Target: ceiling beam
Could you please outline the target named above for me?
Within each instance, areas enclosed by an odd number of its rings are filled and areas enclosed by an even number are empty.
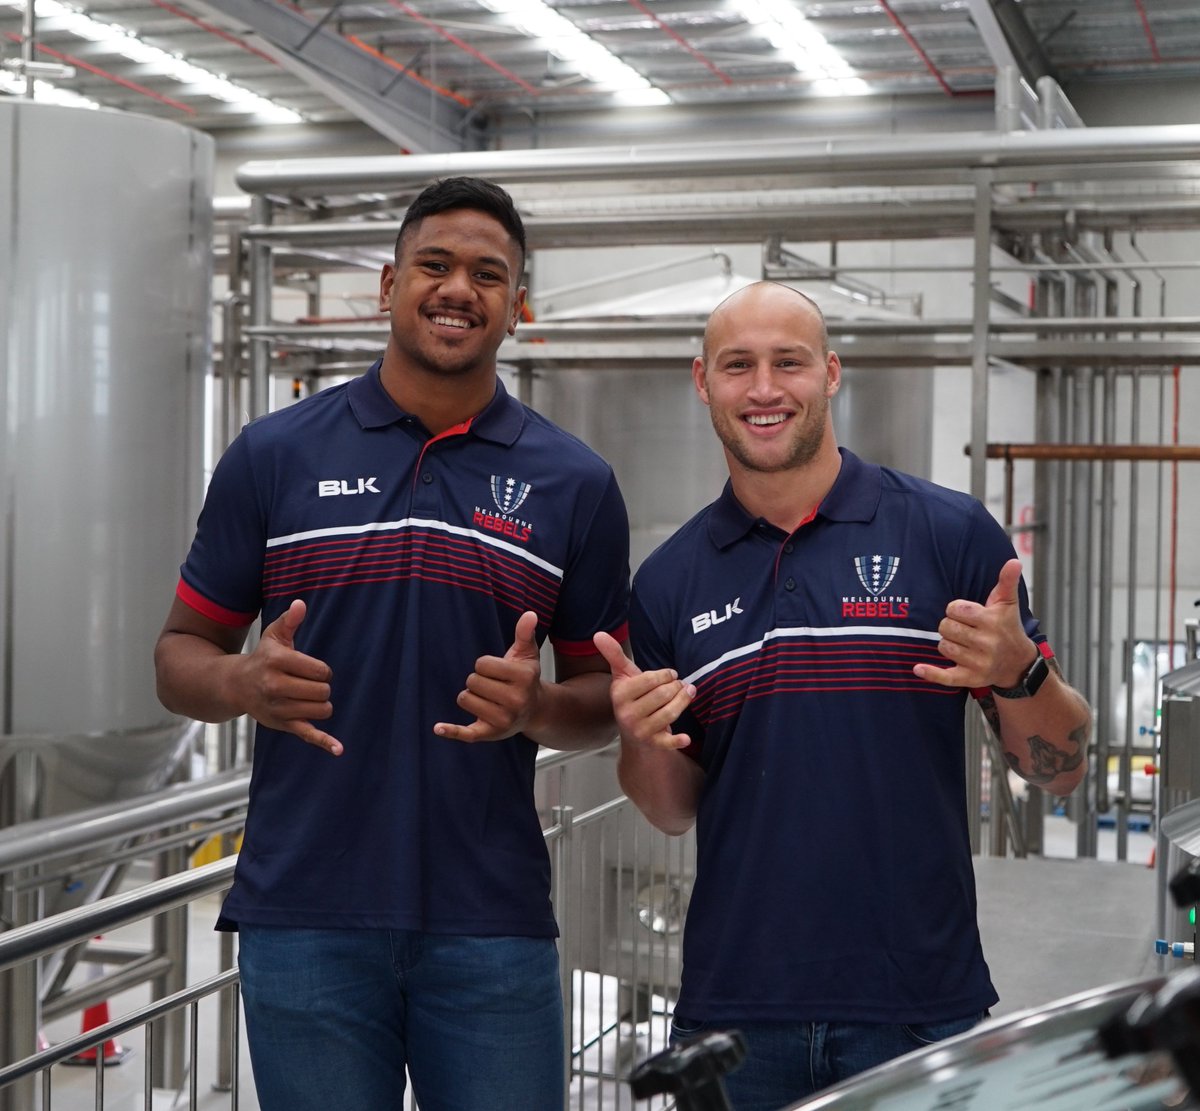
[[[358,46],[294,8],[267,0],[198,0],[195,6],[208,8],[257,36],[256,43],[284,68],[355,115],[367,125],[403,150],[421,153],[443,153],[479,149],[484,143],[471,107],[427,85],[380,56]]]
[[[1058,81],[1058,76],[1020,7],[1014,0],[968,0],[970,15],[998,70],[1006,66],[1014,66],[1031,87],[1035,89],[1039,78],[1049,76]]]

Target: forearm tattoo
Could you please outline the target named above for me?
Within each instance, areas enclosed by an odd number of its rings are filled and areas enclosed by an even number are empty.
[[[1036,733],[1026,738],[1029,747],[1031,768],[1027,771],[1022,769],[1017,756],[1003,748],[1005,758],[1011,769],[1028,782],[1039,786],[1051,782],[1060,775],[1078,769],[1084,758],[1088,729],[1085,721],[1067,735],[1072,750],[1066,751],[1056,747]],[[1001,736],[1000,717],[994,696],[988,694],[979,699],[978,704],[991,730],[998,740]]]
[[[1082,725],[1071,731],[1068,738],[1073,747],[1073,752],[1066,752],[1052,745],[1039,735],[1033,734],[1028,739],[1032,769],[1028,772],[1022,771],[1017,757],[1011,752],[1004,753],[1011,768],[1033,785],[1041,785],[1051,782],[1061,774],[1072,771],[1079,767],[1084,757],[1084,741],[1086,737],[1086,726]]]

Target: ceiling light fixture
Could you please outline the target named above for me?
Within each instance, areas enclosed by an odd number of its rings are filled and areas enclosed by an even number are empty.
[[[613,90],[622,104],[650,106],[670,103],[670,97],[563,16],[539,0],[479,0],[485,7],[505,17],[508,22],[529,36],[542,40],[550,53],[574,66],[579,74],[593,82]]]
[[[35,13],[39,24],[47,20],[55,30],[62,30],[101,45],[137,63],[151,67],[159,74],[168,76],[190,87],[192,92],[227,102],[254,114],[265,122],[302,122],[302,117],[292,110],[279,106],[218,74],[188,62],[181,57],[147,44],[129,30],[119,25],[95,19],[83,11],[56,0],[36,0]],[[0,0],[0,5],[23,10],[27,0]]]
[[[102,106],[95,101],[37,78],[34,83],[34,99],[48,103],[97,110]],[[6,70],[0,70],[0,91],[17,96],[23,96],[25,92],[25,77]]]
[[[796,11],[790,0],[732,0],[734,8],[804,75],[813,78],[813,89],[818,95],[833,96],[864,95],[872,91],[867,83],[854,75],[854,71],[807,19]]]

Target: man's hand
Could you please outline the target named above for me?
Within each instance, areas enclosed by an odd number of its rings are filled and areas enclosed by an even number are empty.
[[[671,732],[671,727],[695,697],[696,687],[680,682],[676,671],[668,669],[643,672],[626,656],[619,643],[608,633],[597,632],[592,640],[608,664],[612,674],[610,692],[616,721],[622,738],[658,749],[681,749],[691,743],[688,734]]]
[[[238,681],[248,713],[257,721],[270,728],[291,733],[307,743],[323,749],[335,756],[342,754],[343,746],[336,738],[316,728],[312,722],[332,717],[331,690],[332,671],[323,661],[297,651],[294,646],[295,635],[306,615],[306,604],[297,598],[288,609],[265,629],[253,651],[247,655]]]
[[[1015,686],[1033,661],[1038,650],[1026,633],[1021,621],[1018,600],[1018,585],[1022,570],[1020,561],[1014,558],[1008,561],[1001,570],[998,580],[984,605],[961,599],[950,602],[938,629],[941,639],[937,649],[953,666],[944,668],[928,664],[916,664],[912,670],[918,677],[942,686],[975,688]]]
[[[474,671],[467,677],[466,687],[457,697],[457,706],[476,717],[472,724],[464,726],[441,722],[435,724],[434,733],[441,737],[468,742],[501,740],[525,731],[536,718],[541,696],[541,674],[540,653],[536,640],[537,614],[528,610],[518,619],[513,643],[503,657],[483,656],[477,659]]]

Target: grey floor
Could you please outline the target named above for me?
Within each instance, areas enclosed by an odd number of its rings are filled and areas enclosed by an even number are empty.
[[[1154,870],[1150,865],[1154,837],[1143,830],[1129,833],[1128,862],[1115,863],[1115,833],[1100,829],[1097,860],[1075,860],[1075,828],[1064,819],[1049,818],[1046,831],[1046,857],[1026,860],[986,857],[976,858],[981,934],[1000,1001],[993,1014],[1003,1015],[1041,1006],[1097,986],[1150,977],[1168,969],[1154,953],[1156,911]],[[132,1052],[124,1063],[105,1070],[105,1108],[109,1111],[140,1111],[144,1106],[140,1036],[132,1035],[121,1042]],[[213,1091],[216,1017],[212,1006],[201,1009],[197,1083],[199,1111],[233,1107],[230,1093]],[[217,972],[217,941],[212,929],[217,904],[201,903],[193,907],[190,976],[196,980]],[[55,1069],[52,1111],[79,1111],[96,1106],[93,1069]],[[240,1111],[259,1111],[244,1045],[241,1054]],[[181,1093],[155,1092],[152,1111],[189,1107],[187,1086]],[[65,1019],[48,1027],[46,1034],[52,1041],[78,1032],[78,1020]],[[131,993],[111,1001],[112,1017],[144,1000]],[[612,1105],[589,1104],[584,1096],[580,1104],[596,1111],[609,1111]]]

